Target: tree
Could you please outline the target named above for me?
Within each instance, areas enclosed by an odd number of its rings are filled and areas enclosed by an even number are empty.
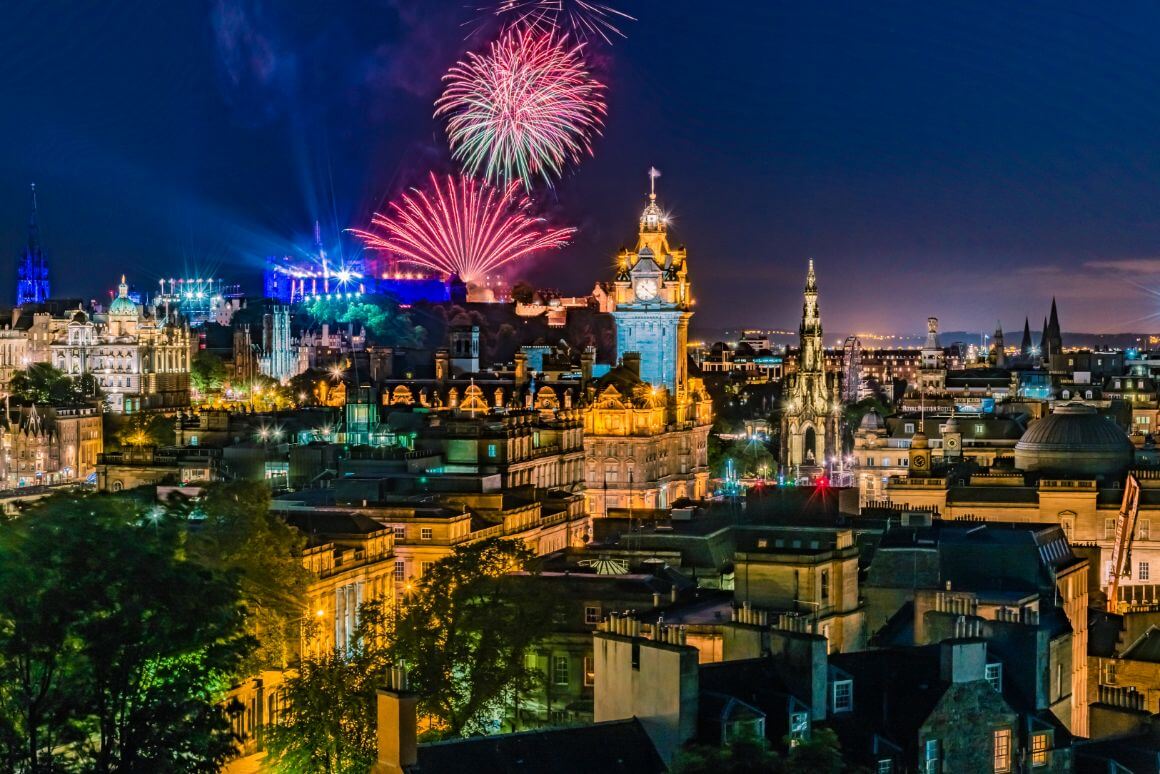
[[[394,664],[406,668],[411,689],[419,695],[419,712],[445,736],[493,731],[502,712],[519,692],[529,690],[539,676],[525,665],[525,654],[556,624],[557,603],[539,591],[532,578],[507,574],[532,569],[533,554],[521,543],[492,539],[458,549],[437,563],[407,595],[397,610],[388,610],[381,599],[366,603],[359,607],[360,623],[345,650],[302,662],[298,675],[288,679],[285,689],[289,712],[268,735],[269,749],[281,770],[341,772],[366,770],[363,762],[374,758],[374,738],[366,733],[375,726],[376,688],[385,684],[386,671]]]
[[[343,774],[368,771],[376,758],[376,690],[384,684],[386,656],[380,639],[369,631],[368,620],[381,620],[381,605],[371,601],[360,608],[362,620],[346,653],[335,652],[302,662],[296,674],[289,676],[282,687],[287,709],[277,724],[268,730],[267,747],[278,770],[292,774],[313,774],[317,772]]]
[[[219,706],[230,678],[253,642],[242,634],[245,616],[236,584],[182,556],[182,522],[161,509],[149,509],[129,498],[92,495],[59,497],[42,501],[19,519],[0,524],[0,686],[0,738],[8,770],[47,771],[63,768],[93,771],[216,771],[233,749],[227,721]]]
[[[813,729],[809,739],[799,741],[789,746],[789,753],[783,758],[768,748],[764,738],[740,737],[721,747],[694,746],[682,751],[674,762],[673,774],[840,774],[845,768],[836,734],[830,728]]]
[[[416,346],[422,343],[425,333],[422,327],[413,324],[410,315],[401,308],[396,298],[390,295],[363,296],[355,300],[345,300],[329,297],[321,297],[304,304],[305,311],[318,323],[351,324],[364,327],[370,336],[380,343],[396,346]]]
[[[512,572],[531,571],[534,555],[525,544],[493,538],[460,548],[434,565],[403,602],[389,647],[389,660],[407,667],[411,686],[420,696],[419,711],[450,735],[484,733],[495,729],[504,708],[512,705],[514,697],[533,688],[539,674],[526,665],[526,656],[532,647],[553,629],[558,605],[525,577],[503,577]]]
[[[23,370],[15,373],[9,383],[9,391],[13,402],[28,404],[35,403],[54,405],[67,405],[101,398],[101,392],[94,377],[90,374],[84,374],[74,379],[48,363],[35,363]]]
[[[108,428],[115,432],[108,434],[114,436],[120,446],[166,446],[175,443],[176,434],[173,420],[161,414],[153,413],[137,413],[124,418],[116,417],[112,413],[108,413]]]
[[[247,631],[259,644],[241,666],[242,674],[252,674],[259,670],[284,668],[294,655],[299,636],[298,623],[304,615],[307,587],[312,577],[301,561],[305,540],[300,533],[270,512],[270,494],[266,487],[257,483],[241,481],[213,485],[205,489],[196,503],[174,502],[174,513],[190,515],[200,523],[189,535],[187,548],[190,558],[220,573],[238,578],[244,603],[248,609]]]
[[[784,763],[776,753],[768,749],[764,739],[749,737],[741,737],[722,747],[696,746],[684,750],[677,756],[673,766],[674,774],[777,774],[785,771]]]
[[[224,362],[218,355],[207,351],[200,351],[193,358],[190,365],[190,381],[199,394],[203,395],[218,392],[223,388],[227,374]]]

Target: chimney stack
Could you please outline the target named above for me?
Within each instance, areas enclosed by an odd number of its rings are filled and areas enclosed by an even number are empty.
[[[590,345],[585,347],[581,355],[580,361],[581,377],[581,386],[585,388],[592,379],[592,374],[596,356],[596,348]]]
[[[629,370],[639,378],[640,374],[641,357],[639,352],[625,352],[622,357],[622,365]]]
[[[406,672],[401,668],[392,668],[388,677],[388,687],[377,691],[377,760],[372,769],[372,774],[402,774],[417,764],[417,696],[406,691]]]

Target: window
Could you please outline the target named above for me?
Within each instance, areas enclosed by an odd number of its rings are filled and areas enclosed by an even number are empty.
[[[1031,744],[1031,762],[1033,767],[1039,767],[1047,765],[1048,733],[1036,733],[1032,735]]]
[[[1104,539],[1109,540],[1114,538],[1116,530],[1116,518],[1105,518],[1104,523]]]
[[[394,564],[394,578],[397,582],[401,582],[405,580],[405,560],[396,560]]]
[[[876,770],[877,774],[892,774],[893,770],[893,760],[888,758],[889,759],[882,759],[877,762]]]
[[[586,624],[593,625],[600,623],[601,611],[600,606],[586,606],[584,610],[584,619]]]
[[[768,540],[764,538],[757,539],[757,548],[768,548]]]
[[[899,459],[902,467],[909,467],[909,460],[907,457],[903,457]]]
[[[851,680],[834,681],[832,691],[834,712],[847,712],[852,711],[853,705],[852,684]]]
[[[405,526],[400,525],[396,525],[393,527],[394,537],[396,541],[400,541],[405,540],[406,536],[406,530]]]
[[[1066,400],[1070,398],[1070,391],[1068,390],[1063,390],[1062,393],[1062,398]]]
[[[1137,539],[1146,540],[1150,540],[1150,519],[1140,519],[1137,524],[1137,534],[1136,532]]]
[[[433,568],[435,562],[429,561],[424,561],[421,565],[422,571],[422,575],[424,576],[428,575]]]
[[[584,669],[583,683],[584,687],[593,687],[595,682],[594,667],[594,657],[590,656],[585,656],[583,660],[583,671]]]
[[[988,663],[985,667],[985,678],[990,685],[998,692],[1002,692],[1002,663]]]
[[[421,530],[421,540],[428,541],[433,539],[433,528],[427,527],[423,527]]]
[[[497,445],[493,443],[487,445],[487,454],[488,458],[495,459],[497,456]]]
[[[559,686],[566,686],[569,682],[569,666],[567,656],[555,656],[553,659],[553,684]]]
[[[1003,729],[996,729],[993,733],[993,756],[994,764],[993,769],[996,774],[1006,773],[1011,771],[1011,733],[1010,729],[1005,728]]]
[[[789,718],[789,743],[791,747],[795,746],[808,738],[809,734],[809,717],[807,712],[791,712]]]
[[[976,436],[981,436],[985,435],[986,428],[984,424],[974,424],[974,432]]]
[[[1145,561],[1138,562],[1138,574],[1137,579],[1143,581],[1150,580],[1150,567],[1149,562]]]
[[[829,570],[822,570],[820,578],[821,594],[821,600],[828,600],[830,591],[829,576]]]
[[[914,423],[909,423],[904,423],[904,432],[906,433],[913,434],[915,431],[915,427]]]
[[[1093,398],[1093,393],[1090,389],[1085,392],[1085,399],[1089,400]]]
[[[874,461],[873,457],[867,457],[866,460],[866,465],[871,467],[874,465]]]
[[[938,739],[927,739],[924,745],[924,770],[925,774],[937,774],[939,771],[940,747]]]

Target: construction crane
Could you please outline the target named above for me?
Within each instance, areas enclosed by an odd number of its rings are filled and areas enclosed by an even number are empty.
[[[1121,578],[1131,577],[1131,549],[1136,527],[1139,508],[1140,486],[1134,475],[1130,474],[1126,478],[1123,500],[1118,516],[1112,553],[1111,569],[1107,591],[1107,611],[1113,613],[1119,612],[1120,605],[1117,596]]]

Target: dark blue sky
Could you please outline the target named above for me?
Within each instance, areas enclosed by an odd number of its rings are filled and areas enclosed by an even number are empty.
[[[916,331],[932,313],[948,328],[1021,328],[1024,313],[1039,320],[1056,294],[1065,330],[1155,330],[1160,267],[1160,5],[1104,3],[734,2],[620,0],[639,21],[624,25],[629,38],[601,51],[599,69],[610,87],[609,120],[595,155],[562,181],[548,206],[555,218],[582,228],[575,247],[537,259],[528,272],[537,282],[576,292],[607,276],[614,250],[633,235],[650,164],[661,168],[660,197],[675,215],[674,236],[689,247],[700,324],[794,326],[807,256],[817,261],[826,329]],[[58,294],[96,294],[123,271],[144,288],[163,275],[200,271],[255,282],[263,254],[288,250],[318,216],[330,228],[359,224],[388,197],[432,168],[449,169],[442,132],[430,113],[441,75],[465,47],[473,0],[106,2],[6,0],[0,11],[0,278],[11,277],[26,222],[28,181],[39,183],[43,229]]]

